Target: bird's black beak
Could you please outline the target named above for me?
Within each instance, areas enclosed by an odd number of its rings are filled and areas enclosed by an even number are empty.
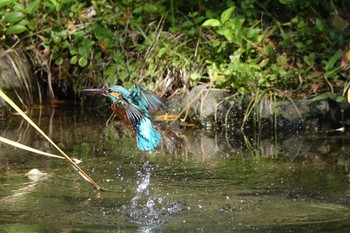
[[[100,94],[104,96],[107,96],[107,90],[104,88],[98,88],[94,89],[82,89],[79,91],[84,92],[95,94]]]
[[[94,89],[82,89],[79,91],[84,92],[97,93],[102,94],[103,92],[101,88],[98,88]]]

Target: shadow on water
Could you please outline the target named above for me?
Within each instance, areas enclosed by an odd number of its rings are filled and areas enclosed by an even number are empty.
[[[31,116],[50,137],[71,156],[83,160],[82,166],[106,191],[96,192],[86,183],[63,161],[34,155],[0,143],[0,232],[214,232],[347,232],[350,226],[349,195],[349,134],[314,134],[286,132],[275,137],[252,133],[247,135],[224,130],[182,129],[160,125],[164,138],[159,149],[148,153],[138,151],[132,134],[119,123],[104,124],[109,115],[95,112],[87,113],[74,108],[63,107],[32,112]],[[0,120],[0,135],[47,152],[55,152],[46,141],[18,117],[14,116],[12,120]],[[49,174],[43,179],[32,181],[24,175],[33,167]]]

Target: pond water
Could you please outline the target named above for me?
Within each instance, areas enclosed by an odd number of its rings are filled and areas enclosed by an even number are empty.
[[[66,161],[37,155],[0,143],[0,232],[215,232],[349,232],[350,227],[349,134],[338,134],[287,132],[278,135],[265,137],[255,133],[248,135],[231,131],[183,128],[163,123],[158,126],[164,138],[159,148],[149,153],[139,152],[132,134],[118,121],[105,125],[110,112],[89,111],[67,106],[31,111],[31,117],[68,155],[82,160],[81,166],[105,191],[97,192],[74,171]],[[57,153],[34,129],[17,116],[0,120],[0,135],[4,137],[44,151]],[[49,175],[37,181],[30,180],[25,174],[35,168]]]

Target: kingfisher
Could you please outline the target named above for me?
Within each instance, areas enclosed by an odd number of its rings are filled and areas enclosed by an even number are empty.
[[[113,111],[126,125],[136,135],[137,147],[142,151],[150,151],[157,147],[162,137],[160,133],[154,129],[150,115],[151,112],[161,109],[163,104],[159,97],[140,84],[135,84],[130,90],[118,85],[113,85],[109,87],[105,87],[94,89],[83,89],[80,91],[99,93],[107,97],[112,102],[111,107]]]

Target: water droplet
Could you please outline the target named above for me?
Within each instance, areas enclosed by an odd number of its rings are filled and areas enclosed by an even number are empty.
[[[148,205],[146,206],[150,208],[154,206],[154,202],[151,198],[150,201],[149,199],[146,205]]]

